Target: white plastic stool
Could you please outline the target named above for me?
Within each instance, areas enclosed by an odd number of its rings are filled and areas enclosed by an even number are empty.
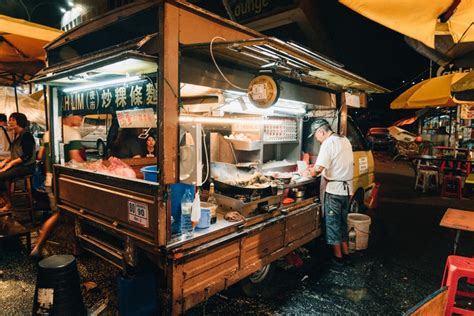
[[[419,169],[417,175],[415,182],[415,191],[418,187],[422,187],[422,192],[427,192],[428,189],[432,189],[437,190],[439,186],[439,178],[438,171],[434,170]],[[434,180],[434,184],[430,181],[433,179]]]

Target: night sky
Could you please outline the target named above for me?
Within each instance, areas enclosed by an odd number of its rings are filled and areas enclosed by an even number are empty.
[[[391,94],[374,95],[369,105],[369,110],[357,111],[366,119],[364,129],[376,125],[386,126],[403,117],[411,115],[413,111],[399,110],[389,110],[389,103],[407,89],[415,82],[429,78],[429,60],[418,53],[404,41],[404,36],[358,14],[335,1],[320,1],[329,13],[327,16],[328,30],[332,44],[335,49],[333,58],[344,63],[347,69],[360,75],[393,91]]]
[[[0,14],[9,16],[21,19],[28,20],[28,12],[32,22],[33,22],[57,28],[60,28],[60,22],[62,15],[60,8],[69,8],[66,0],[51,0],[47,1],[33,0],[0,0]]]
[[[318,0],[316,4],[321,32],[321,41],[312,45],[304,44],[308,46],[317,47],[318,51],[343,64],[345,68],[393,91],[389,94],[371,96],[368,110],[351,111],[353,115],[362,115],[370,121],[372,125],[387,125],[399,118],[409,115],[403,111],[389,111],[389,103],[399,94],[411,86],[412,79],[416,77],[416,82],[429,77],[429,60],[417,53],[405,43],[403,35],[386,28],[356,13],[334,0]],[[38,1],[34,0],[0,0],[0,14],[7,15],[23,19],[27,19],[26,11],[21,2],[28,8],[33,22],[58,28],[61,15],[59,7],[67,7],[67,0]],[[268,32],[267,35],[273,35],[285,40],[304,41],[304,37],[289,26]],[[227,17],[221,1],[204,1],[196,0],[195,3],[219,14]]]
[[[412,111],[388,109],[390,102],[414,83],[429,78],[429,60],[418,53],[405,42],[404,36],[360,15],[334,0],[319,0],[314,2],[321,29],[321,43],[305,43],[304,37],[295,26],[290,25],[273,30],[263,32],[264,34],[277,37],[283,40],[292,40],[313,47],[317,51],[343,64],[344,68],[393,91],[392,93],[381,95],[372,95],[369,99],[369,109],[357,110],[351,110],[351,115],[361,118],[361,127],[364,131],[373,126],[387,126],[401,118],[412,115]],[[194,0],[196,4],[225,17],[228,17],[221,1]]]

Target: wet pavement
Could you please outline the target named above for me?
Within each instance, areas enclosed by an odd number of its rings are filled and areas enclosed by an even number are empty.
[[[212,297],[206,302],[189,311],[188,315],[217,314],[255,314],[272,315],[276,314],[375,315],[400,315],[421,300],[440,287],[444,264],[447,256],[452,253],[455,231],[438,226],[441,218],[448,206],[474,211],[474,199],[447,199],[439,197],[439,193],[423,193],[413,190],[413,172],[407,162],[401,161],[393,162],[383,154],[376,154],[376,180],[381,183],[378,208],[372,214],[371,234],[368,249],[354,253],[350,265],[339,267],[332,265],[329,260],[330,252],[321,239],[312,242],[304,247],[307,251],[301,251],[297,253],[304,263],[301,267],[289,266],[284,259],[274,265],[271,279],[256,287],[243,286],[249,296],[244,294],[240,283]],[[31,314],[36,276],[36,263],[26,257],[17,241],[2,244],[0,253],[0,315]],[[97,288],[83,291],[86,305],[90,307],[104,298],[108,298],[108,307],[102,314],[115,314],[117,310],[117,270],[101,260],[87,254],[78,257],[78,267],[83,282],[90,281],[97,283]],[[69,236],[66,221],[56,230],[46,248],[49,253],[71,253],[63,236]],[[468,256],[474,254],[474,237],[472,233],[462,233],[457,254]]]

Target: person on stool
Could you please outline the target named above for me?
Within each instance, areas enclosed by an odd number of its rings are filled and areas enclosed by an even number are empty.
[[[2,197],[6,203],[0,210],[0,212],[7,212],[11,211],[12,207],[6,182],[24,176],[33,175],[35,168],[35,142],[31,133],[27,131],[28,121],[25,115],[22,113],[15,112],[10,115],[9,120],[9,126],[14,132],[14,139],[11,145],[11,157],[0,162],[0,189]]]
[[[343,264],[343,255],[348,255],[348,231],[347,220],[350,204],[350,196],[352,192],[353,164],[353,155],[351,143],[347,138],[339,135],[332,131],[330,124],[325,119],[316,119],[311,126],[311,133],[308,138],[313,137],[322,144],[314,167],[308,171],[311,176],[322,174],[321,181],[320,197],[326,230],[326,239],[328,244],[332,245],[334,258],[331,260],[337,265]]]
[[[14,137],[13,133],[14,132],[9,129],[8,124],[7,116],[5,114],[1,113],[0,114],[0,160],[6,158],[10,157],[10,151],[11,143]]]

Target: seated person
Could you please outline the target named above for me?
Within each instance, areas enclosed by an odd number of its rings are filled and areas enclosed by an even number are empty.
[[[13,131],[11,131],[8,127],[7,117],[4,113],[0,113],[0,159],[6,158],[10,156],[10,146],[13,139]]]
[[[146,140],[146,148],[147,150],[146,157],[155,157],[157,156],[156,149],[156,136],[152,134],[149,134]]]
[[[114,142],[112,146],[112,156],[123,159],[124,158],[136,158],[145,157],[146,154],[144,141],[138,137],[143,129],[137,128],[124,128],[119,131],[117,138]]]
[[[35,142],[31,133],[27,131],[28,121],[25,115],[22,113],[15,112],[10,115],[9,120],[9,125],[14,131],[14,138],[11,145],[11,157],[0,162],[0,191],[5,203],[4,207],[0,208],[0,212],[9,212],[12,208],[6,184],[7,181],[20,177],[33,174],[35,170]]]

